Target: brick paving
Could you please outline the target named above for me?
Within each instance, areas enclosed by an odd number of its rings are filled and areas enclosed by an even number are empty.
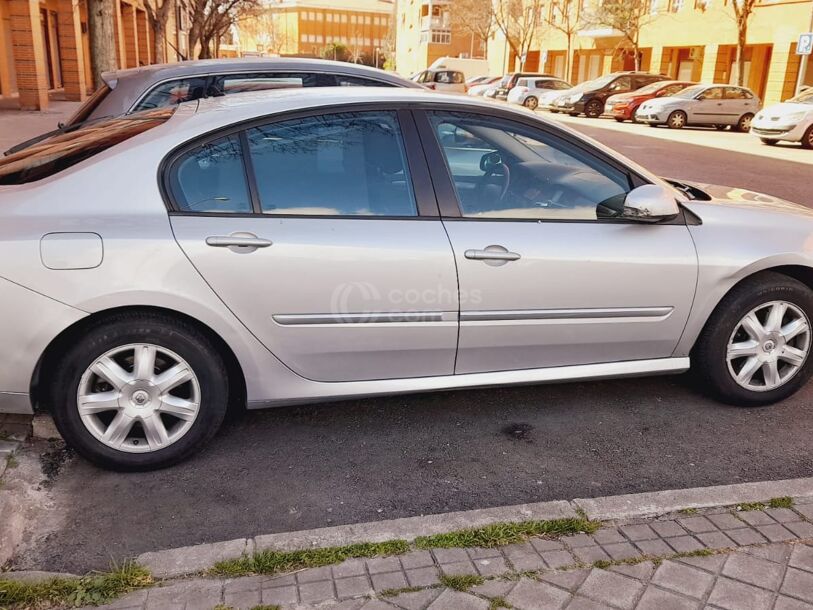
[[[724,610],[813,610],[813,537],[807,529],[813,525],[813,503],[782,509],[747,511],[720,509],[632,523],[607,524],[592,535],[578,534],[555,540],[540,538],[497,548],[415,550],[401,556],[366,559],[352,559],[338,565],[302,570],[292,574],[228,579],[184,579],[126,596],[106,608],[141,610],[210,610],[215,607],[245,610],[261,605],[278,606],[284,609],[334,608],[341,610],[488,610],[496,597],[518,610],[579,609],[680,609],[713,608]],[[440,585],[443,575],[480,575],[485,581],[466,592],[453,591]],[[695,551],[714,553],[675,557],[679,553]]]

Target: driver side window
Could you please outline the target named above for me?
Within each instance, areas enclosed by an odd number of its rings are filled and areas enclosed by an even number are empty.
[[[511,121],[467,113],[427,112],[447,163],[456,191],[462,216],[473,218],[506,218],[548,220],[592,220],[620,216],[626,195],[631,189],[628,175],[580,147],[554,135]]]

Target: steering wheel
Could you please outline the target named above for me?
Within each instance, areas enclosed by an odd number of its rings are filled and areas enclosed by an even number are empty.
[[[511,174],[509,166],[505,164],[499,152],[495,151],[487,154],[482,157],[480,163],[480,168],[484,175],[480,179],[479,187],[482,188],[487,184],[491,176],[501,176],[502,182],[499,198],[500,202],[505,196],[511,183]]]

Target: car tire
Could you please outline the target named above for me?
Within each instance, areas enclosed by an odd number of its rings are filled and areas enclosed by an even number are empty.
[[[760,141],[764,144],[770,146],[775,146],[778,142],[778,141],[774,139],[760,138]]]
[[[602,115],[604,108],[603,104],[597,100],[590,100],[585,106],[585,115],[589,118],[598,118]]]
[[[707,321],[693,351],[692,368],[703,385],[713,397],[723,402],[739,406],[758,406],[771,404],[789,397],[805,384],[813,372],[813,358],[809,357],[813,334],[810,323],[813,318],[813,290],[797,280],[775,272],[762,272],[739,283],[723,298]],[[786,312],[772,315],[777,304],[784,304]],[[791,356],[797,360],[796,366],[785,360]],[[792,329],[805,328],[792,336]],[[791,354],[787,348],[797,350]]]
[[[621,117],[614,117],[617,122],[622,123],[626,120],[625,119]]]
[[[687,117],[686,113],[680,110],[676,110],[671,113],[667,118],[666,125],[671,129],[679,129],[683,128],[686,124]]]
[[[752,113],[745,113],[738,121],[736,127],[736,131],[741,132],[746,132],[750,131],[751,126],[751,122],[754,116]]]
[[[537,108],[538,104],[538,100],[537,98],[533,96],[528,96],[523,103],[524,106],[531,110],[535,110]]]
[[[104,468],[121,471],[144,471],[166,467],[184,460],[202,448],[215,434],[223,422],[229,402],[229,384],[226,366],[216,346],[208,336],[194,325],[174,317],[151,313],[123,313],[111,317],[80,335],[54,362],[54,378],[49,391],[50,406],[58,430],[69,445],[85,458]]]
[[[715,124],[714,127],[717,131],[724,131],[728,129],[728,125],[722,124]]]
[[[548,110],[552,113],[557,114],[560,112],[558,110],[551,108]]]
[[[581,113],[577,112],[571,112],[567,114],[572,117],[576,117],[580,116]]]
[[[803,136],[801,142],[802,147],[806,149],[813,149],[813,125],[811,125],[806,131]]]

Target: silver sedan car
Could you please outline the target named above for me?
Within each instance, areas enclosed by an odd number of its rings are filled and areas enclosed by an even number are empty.
[[[395,393],[673,373],[693,367],[713,397],[741,406],[769,404],[790,396],[809,380],[813,302],[813,211],[757,193],[664,181],[597,143],[531,113],[467,98],[401,89],[327,89],[246,93],[147,111],[80,128],[0,161],[0,411],[50,410],[62,435],[78,452],[102,466],[125,470],[158,468],[186,459],[215,434],[230,403],[255,408]]]
[[[752,120],[761,107],[760,99],[748,88],[729,85],[713,85],[701,84],[688,87],[670,96],[653,98],[641,104],[635,114],[635,120],[654,126],[665,125],[673,129],[680,129],[687,126],[713,126],[720,130],[731,127],[737,131],[746,132],[750,130]]]

